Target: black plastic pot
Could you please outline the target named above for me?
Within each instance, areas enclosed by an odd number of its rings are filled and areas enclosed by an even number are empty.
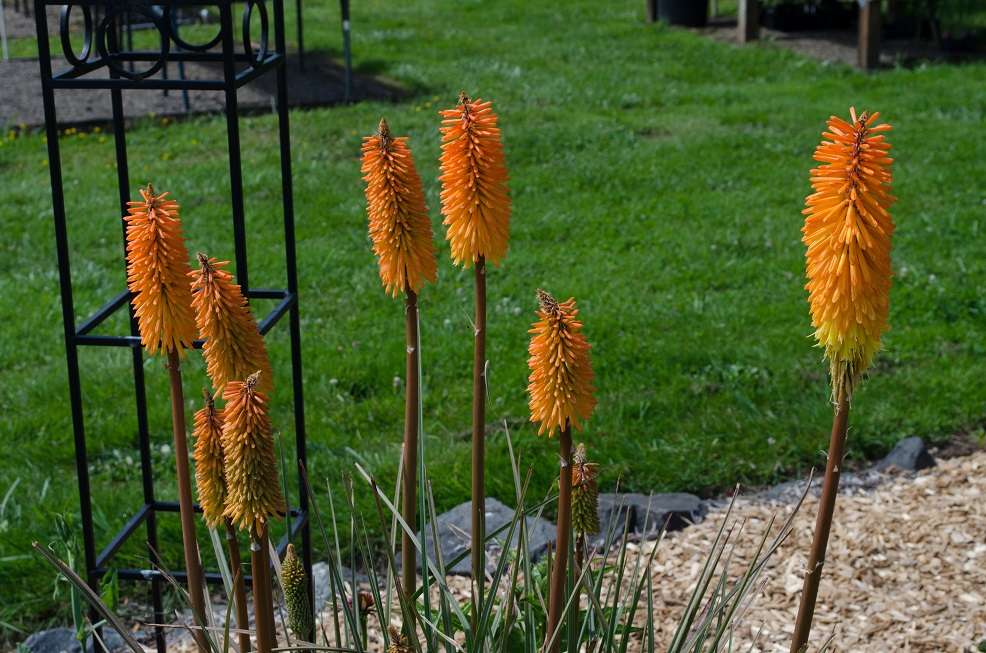
[[[670,25],[693,27],[702,27],[707,24],[709,11],[708,0],[658,0],[658,19]]]
[[[847,29],[852,26],[855,16],[853,5],[835,0],[807,0],[803,2],[785,2],[767,7],[763,11],[761,20],[763,25],[769,29],[787,32],[840,29]]]

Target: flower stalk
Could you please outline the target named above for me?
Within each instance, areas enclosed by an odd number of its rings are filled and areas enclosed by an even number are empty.
[[[591,414],[595,405],[592,368],[589,354],[590,346],[585,338],[574,298],[561,303],[545,291],[537,290],[539,320],[531,328],[530,356],[528,364],[531,371],[528,390],[531,421],[540,424],[539,433],[551,438],[559,430],[559,456],[560,460],[556,552],[551,569],[544,653],[556,653],[562,637],[556,635],[566,598],[565,593],[572,528],[572,497],[573,479],[572,428],[578,429]]]
[[[126,239],[127,277],[142,344],[151,355],[162,351],[166,353],[172,416],[173,441],[175,450],[179,505],[188,593],[194,617],[201,627],[206,625],[203,577],[197,540],[188,454],[187,434],[180,362],[187,348],[192,346],[194,339],[191,292],[187,279],[189,270],[188,253],[183,240],[178,202],[168,198],[168,193],[156,194],[151,184],[140,190],[141,200],[129,202],[126,223]],[[209,651],[204,629],[194,629],[196,644],[201,653]]]
[[[545,653],[556,653],[559,649],[561,636],[555,636],[555,632],[561,625],[561,614],[566,601],[565,589],[567,576],[569,550],[572,531],[572,476],[571,472],[572,450],[571,426],[567,424],[560,432],[559,441],[559,487],[558,512],[556,529],[556,554],[551,566],[548,612],[545,634]]]
[[[477,606],[476,615],[481,611],[485,577],[485,452],[486,396],[487,392],[486,375],[486,272],[485,257],[479,256],[475,264],[475,297],[472,417],[471,452],[471,564],[473,582],[476,588]]]
[[[413,528],[416,524],[418,449],[420,386],[419,388],[420,367],[418,321],[418,295],[409,287],[405,291],[406,352],[406,376],[405,421],[403,452],[402,509],[405,521]],[[402,529],[402,577],[404,591],[410,596],[416,589],[416,550],[410,535]]]
[[[877,123],[879,114],[858,113],[850,107],[850,122],[834,116],[828,120],[827,129],[813,157],[823,164],[810,172],[814,193],[806,198],[805,223],[802,230],[806,253],[807,288],[816,340],[828,359],[835,411],[821,496],[790,652],[799,653],[807,648],[832,522],[847,438],[848,416],[853,392],[881,346],[881,335],[888,329],[889,293],[891,282],[891,238],[895,227],[888,208],[893,204],[890,147],[883,135],[891,126]]]
[[[268,520],[275,515],[284,515],[286,507],[278,477],[271,423],[268,413],[268,398],[259,389],[259,371],[252,374],[244,381],[230,381],[225,385],[224,396],[226,403],[222,442],[225,454],[227,491],[223,515],[237,526],[250,532],[254,606],[258,652],[269,653],[275,642],[268,536]]]
[[[251,648],[245,586],[243,578],[239,547],[235,529],[229,519],[222,516],[226,492],[224,454],[222,448],[223,411],[216,408],[212,394],[203,388],[203,407],[194,415],[194,427],[195,447],[194,452],[196,484],[204,519],[210,528],[216,528],[220,525],[224,525],[231,569],[234,570],[233,593],[237,628],[241,631],[238,636],[241,653],[248,653]]]
[[[406,137],[394,137],[386,121],[381,119],[376,134],[363,139],[361,169],[364,175],[369,231],[378,260],[380,279],[386,291],[393,296],[403,291],[405,298],[406,379],[404,438],[403,443],[403,473],[401,485],[401,514],[406,523],[413,528],[417,525],[417,478],[420,420],[420,345],[418,311],[418,293],[426,281],[436,281],[437,271],[433,235],[422,186]],[[410,596],[416,589],[416,551],[411,535],[402,530],[402,589]]]
[[[192,496],[183,394],[179,355],[175,349],[169,349],[167,367],[169,372],[170,394],[172,412],[173,444],[175,449],[176,473],[178,489],[180,521],[182,529],[183,550],[186,566],[188,592],[193,614],[201,627],[208,625],[205,614],[204,590],[202,570],[196,534],[195,514]],[[197,645],[203,653],[208,650],[203,630],[197,628],[194,632]]]
[[[442,152],[440,157],[441,207],[454,264],[475,267],[475,298],[472,427],[471,532],[471,568],[475,591],[474,619],[480,613],[485,576],[485,471],[486,331],[486,262],[498,264],[507,251],[511,207],[507,184],[507,173],[497,117],[489,101],[471,99],[462,91],[455,108],[441,111]]]

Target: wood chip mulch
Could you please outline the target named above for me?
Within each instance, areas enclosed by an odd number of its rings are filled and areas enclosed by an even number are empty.
[[[839,497],[815,615],[812,640],[814,647],[833,635],[832,651],[859,653],[897,651],[916,652],[973,652],[986,636],[986,451],[940,462],[939,466],[913,475],[901,475],[873,490]],[[788,652],[817,508],[817,498],[809,496],[796,518],[793,532],[774,557],[761,592],[740,625],[738,650],[744,651],[754,642],[753,652]],[[725,512],[714,510],[703,523],[671,535],[660,545],[653,570],[656,612],[661,635],[670,637],[688,594],[697,577]],[[739,499],[732,516],[746,522],[734,565],[738,566],[749,559],[771,515],[783,521],[785,506],[753,499]]]
[[[814,622],[811,652],[831,637],[830,651],[841,653],[975,653],[986,636],[986,450],[969,455],[939,462],[938,466],[915,474],[893,473],[879,486],[850,489],[839,496]],[[793,521],[793,530],[767,566],[751,605],[736,624],[732,650],[756,653],[788,653],[817,506],[817,498],[810,494]],[[726,513],[724,505],[713,509],[702,523],[668,535],[659,545],[650,571],[653,580],[657,649],[665,651]],[[735,537],[728,575],[734,579],[751,559],[772,517],[771,538],[781,528],[793,507],[786,492],[782,501],[764,499],[762,495],[738,498],[730,520],[742,529]],[[380,622],[372,615],[369,621],[370,651],[383,651]],[[656,543],[629,544],[628,569],[632,569],[637,556],[648,556]],[[469,598],[469,578],[451,577],[448,585],[463,602]],[[330,609],[319,615],[327,633],[333,632]],[[640,638],[635,638],[629,650],[642,651]],[[399,625],[399,610],[393,610],[394,625]],[[638,614],[635,621],[642,625],[645,615]]]

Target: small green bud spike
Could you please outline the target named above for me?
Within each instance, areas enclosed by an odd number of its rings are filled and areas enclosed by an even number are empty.
[[[282,563],[282,572],[284,595],[288,613],[288,622],[291,629],[298,638],[308,638],[313,628],[313,619],[309,602],[308,582],[302,562],[296,554],[293,544],[289,544]]]
[[[579,443],[573,456],[572,477],[573,494],[572,499],[572,519],[573,527],[576,532],[584,535],[597,534],[600,529],[598,510],[598,465],[588,462],[585,446]]]

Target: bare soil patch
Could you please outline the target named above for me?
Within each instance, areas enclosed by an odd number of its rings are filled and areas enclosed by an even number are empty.
[[[44,124],[39,62],[34,59],[0,63],[0,86],[3,90],[4,101],[0,105],[0,128],[38,128]],[[324,53],[308,52],[305,58],[305,70],[301,71],[294,56],[287,61],[289,105],[293,107],[311,107],[344,103],[344,67]],[[189,91],[189,112],[185,108],[181,91],[140,90],[123,92],[124,112],[128,119],[151,116],[183,117],[189,115],[224,111],[225,104],[223,91]],[[56,110],[60,126],[75,127],[109,123],[112,119],[110,93],[105,90],[72,90],[56,90]],[[370,100],[397,101],[409,95],[409,90],[395,82],[375,77],[353,74],[351,101]],[[272,72],[238,90],[239,110],[246,112],[271,111],[276,95],[276,78]],[[185,68],[187,79],[218,79],[223,75],[219,64],[188,63]],[[178,76],[178,66],[171,64],[168,71],[170,79]],[[68,65],[63,61],[53,62],[53,68],[56,73]],[[102,78],[108,77],[108,73],[101,71]]]

